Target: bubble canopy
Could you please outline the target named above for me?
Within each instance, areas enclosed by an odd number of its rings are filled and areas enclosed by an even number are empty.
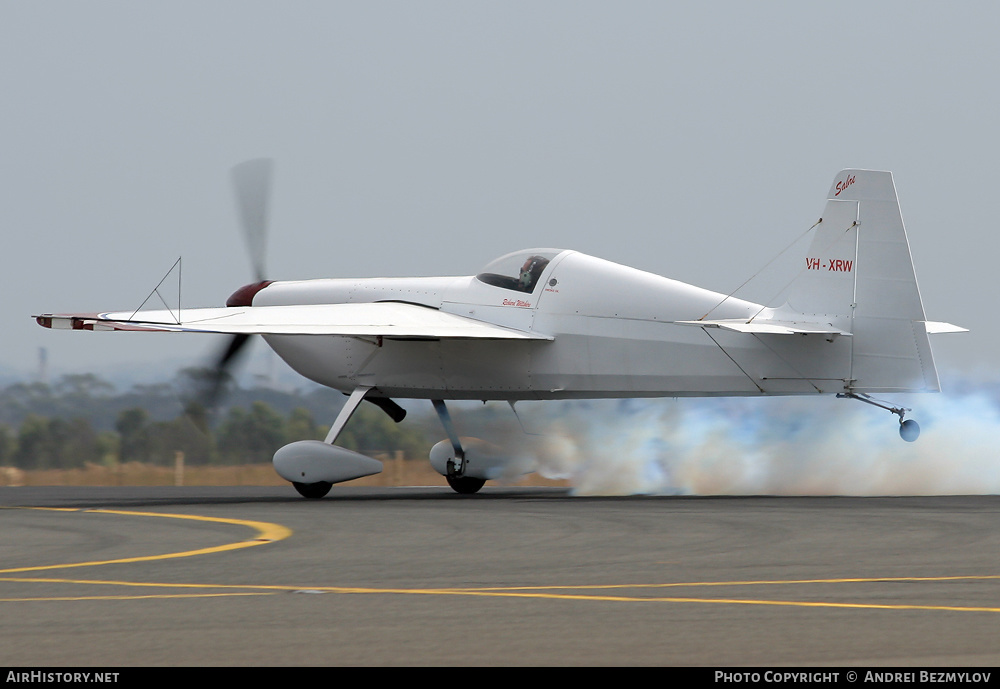
[[[480,281],[490,285],[516,291],[528,293],[533,291],[544,269],[552,259],[562,252],[562,249],[531,249],[514,252],[500,257],[486,265],[476,278]]]

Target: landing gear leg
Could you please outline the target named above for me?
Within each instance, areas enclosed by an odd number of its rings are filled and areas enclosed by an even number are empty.
[[[449,413],[443,400],[431,400],[452,445],[454,453],[454,458],[447,461],[447,480],[452,489],[461,494],[474,494],[484,486],[486,480],[473,477],[465,476],[466,464],[465,453],[455,429]]]
[[[901,438],[908,442],[914,442],[920,436],[920,428],[916,421],[910,419],[904,420],[906,412],[912,411],[911,409],[896,407],[876,401],[864,394],[852,393],[839,393],[836,397],[855,399],[886,410],[898,415],[900,424],[899,431]]]
[[[334,444],[337,438],[355,411],[361,403],[367,393],[371,390],[371,386],[360,386],[354,390],[336,418],[327,435],[324,442],[330,444]]]
[[[448,477],[463,477],[466,466],[464,451],[444,401],[442,400],[432,400],[434,407],[451,442],[455,455],[454,459],[449,460],[447,464]]]

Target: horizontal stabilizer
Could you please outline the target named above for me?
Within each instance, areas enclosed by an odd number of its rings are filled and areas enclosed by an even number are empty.
[[[157,311],[51,315],[36,316],[36,321],[44,327],[60,329],[171,332],[196,332],[224,334],[374,336],[394,338],[552,340],[551,336],[507,328],[422,306],[398,302],[210,308],[183,310],[179,313],[165,310]]]
[[[802,335],[811,334],[851,336],[851,333],[834,327],[828,324],[771,320],[767,319],[756,319],[749,321],[742,319],[723,319],[714,320],[676,321],[675,324],[715,328],[719,328],[743,333],[789,335],[798,334]]]
[[[966,328],[952,324],[943,322],[925,321],[924,323],[926,331],[929,334],[967,332],[970,331]]]

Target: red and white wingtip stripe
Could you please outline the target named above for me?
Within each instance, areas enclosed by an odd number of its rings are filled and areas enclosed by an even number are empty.
[[[40,326],[52,329],[82,330],[99,331],[168,331],[168,329],[149,325],[134,324],[118,321],[110,321],[102,318],[102,314],[92,313],[88,314],[45,314],[33,317]]]

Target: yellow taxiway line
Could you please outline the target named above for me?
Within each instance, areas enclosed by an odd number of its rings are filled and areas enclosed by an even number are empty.
[[[12,509],[33,509],[49,511],[92,513],[180,519],[236,525],[254,529],[257,533],[255,538],[199,549],[172,553],[107,560],[14,568],[0,569],[0,574],[5,574],[47,570],[153,561],[195,556],[235,550],[262,545],[285,539],[292,534],[291,530],[281,525],[272,523],[237,519],[188,515],[118,510],[94,509],[36,508],[8,508]]]
[[[685,587],[718,587],[872,583],[917,583],[1000,579],[1000,575],[959,575],[932,577],[889,577],[682,582],[650,584],[617,584],[415,589],[367,587],[203,584],[29,577],[0,577],[0,581],[14,583],[39,583],[174,589],[200,589],[202,592],[119,595],[69,596],[25,598],[0,598],[0,602],[110,600],[274,595],[278,593],[306,591],[319,593],[464,596],[518,598],[574,601],[644,603],[687,603],[882,610],[909,610],[998,613],[1000,607],[911,604],[891,604],[733,598],[637,596],[581,593],[585,591],[620,590],[650,590]],[[279,524],[238,519],[119,510],[47,508],[13,508],[18,509],[45,509],[64,512],[79,512],[195,520],[248,527],[256,531],[255,538],[205,548],[164,554],[107,560],[16,568],[0,569],[0,575],[37,571],[154,561],[224,552],[280,541],[290,536],[293,531]]]

